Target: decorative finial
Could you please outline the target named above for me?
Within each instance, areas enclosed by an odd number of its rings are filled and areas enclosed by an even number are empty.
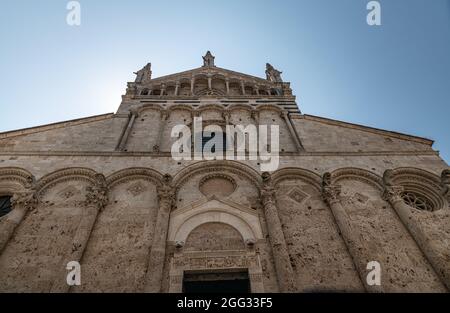
[[[149,63],[140,70],[136,72],[133,73],[137,75],[135,82],[138,83],[145,83],[151,80],[152,73],[151,68],[151,63]]]
[[[272,82],[283,82],[282,78],[281,77],[282,72],[275,69],[271,64],[267,63],[266,64],[266,74],[267,80],[268,80]]]
[[[203,63],[204,61],[203,67],[214,67],[214,61],[215,57],[212,55],[210,51],[207,51],[206,55],[204,56],[203,57]]]

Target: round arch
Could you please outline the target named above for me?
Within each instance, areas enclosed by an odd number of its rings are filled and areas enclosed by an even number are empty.
[[[161,173],[153,169],[149,168],[133,167],[135,168],[128,168],[120,170],[110,175],[106,178],[108,185],[111,188],[117,185],[125,183],[131,180],[142,179],[150,181],[156,185],[160,187],[163,176]]]
[[[374,173],[364,169],[350,167],[348,168],[343,168],[337,169],[331,172],[332,182],[334,183],[338,183],[343,180],[355,180],[363,182],[372,186],[382,192],[384,188],[382,178],[378,175]]]
[[[175,175],[173,181],[175,186],[178,191],[182,185],[183,185],[192,177],[196,175],[204,173],[225,172],[229,172],[234,173],[249,180],[259,191],[262,181],[261,177],[257,171],[249,166],[240,162],[228,160],[215,161],[200,161],[187,167],[183,169]]]
[[[44,176],[37,182],[37,191],[41,197],[51,188],[60,183],[72,180],[84,181],[94,185],[95,181],[95,175],[98,173],[92,169],[79,167],[74,167],[72,168],[60,169]]]
[[[194,215],[185,220],[181,225],[177,225],[177,229],[173,231],[174,237],[170,239],[175,242],[185,242],[192,231],[198,227],[205,224],[212,223],[222,223],[228,225],[232,227],[238,231],[242,237],[244,242],[247,240],[255,240],[255,238],[259,237],[252,228],[247,221],[246,222],[243,218],[231,213],[220,210],[208,210]]]
[[[290,167],[286,168],[280,169],[273,173],[271,176],[273,183],[276,186],[284,180],[293,179],[298,179],[303,181],[311,185],[316,188],[320,193],[321,189],[321,176],[316,173],[306,169]]]

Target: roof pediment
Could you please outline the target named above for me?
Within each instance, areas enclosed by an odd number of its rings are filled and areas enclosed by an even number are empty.
[[[212,78],[219,77],[224,79],[228,79],[230,82],[234,80],[237,81],[251,81],[255,83],[260,84],[272,85],[272,82],[262,78],[238,72],[214,66],[215,67],[200,67],[193,69],[181,72],[163,76],[159,77],[153,79],[148,82],[149,84],[164,83],[168,84],[177,82],[185,80],[189,80],[189,81],[193,78],[206,78],[210,77]]]

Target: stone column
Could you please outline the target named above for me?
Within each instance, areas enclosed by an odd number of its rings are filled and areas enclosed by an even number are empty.
[[[133,127],[135,121],[138,116],[138,112],[135,110],[131,110],[129,119],[123,134],[117,147],[116,150],[123,151],[125,150],[128,138]]]
[[[241,87],[242,95],[243,95],[247,94],[245,92],[245,85],[243,80],[241,80],[240,83],[241,83]]]
[[[191,96],[195,95],[194,94],[195,77],[192,77],[191,80]]]
[[[282,111],[281,116],[284,120],[287,126],[292,138],[294,141],[296,145],[297,151],[299,152],[303,150],[303,148],[295,130],[288,115],[288,112],[286,111]]]
[[[208,79],[208,89],[211,90],[212,90],[212,78],[211,74],[208,74],[207,81]]]
[[[272,249],[280,292],[295,292],[297,288],[296,289],[295,275],[291,263],[280,219],[278,213],[278,209],[275,202],[275,188],[271,185],[270,174],[266,172],[263,175],[264,184],[261,190],[261,197],[265,215],[270,241]]]
[[[165,258],[167,237],[171,210],[175,200],[175,191],[171,184],[172,177],[166,174],[164,177],[163,185],[158,188],[159,209],[155,226],[154,236],[150,253],[146,277],[145,292],[156,293],[161,292],[161,285],[163,277],[163,273]]]
[[[439,232],[427,232],[421,224],[420,217],[416,216],[413,212],[415,209],[406,204],[401,196],[404,187],[394,185],[392,178],[393,174],[391,169],[384,172],[383,180],[385,186],[383,194],[383,199],[389,202],[396,212],[400,219],[411,235],[435,271],[449,291],[450,289],[450,263],[448,257],[448,251],[449,247],[443,242],[439,240]]]
[[[229,95],[230,91],[229,83],[229,79],[227,77],[226,80],[226,94]]]
[[[71,287],[67,283],[67,276],[68,272],[66,268],[67,264],[72,261],[81,262],[93,229],[100,211],[104,209],[108,203],[108,189],[106,180],[103,174],[96,174],[94,184],[86,188],[86,199],[84,203],[83,211],[80,222],[71,243],[62,260],[60,267],[57,271],[58,274],[55,279],[51,288],[51,293],[64,293],[69,292]],[[83,282],[83,269],[81,266],[81,282]]]
[[[27,213],[32,210],[36,208],[38,203],[38,199],[35,190],[31,188],[25,191],[16,193],[13,196],[11,200],[11,204],[13,208],[11,212],[3,218],[5,219],[0,222],[0,255],[12,237],[16,229],[21,223],[24,219]]]
[[[180,85],[180,83],[178,80],[176,83],[175,89],[174,96],[178,96],[179,89]]]
[[[349,217],[345,211],[340,201],[341,187],[342,186],[331,183],[331,173],[325,173],[323,177],[322,188],[322,194],[323,198],[330,208],[345,244],[349,252],[362,283],[366,291],[375,291],[381,287],[379,286],[374,286],[369,289],[366,283],[366,277],[367,273],[366,267],[368,262],[371,261],[364,257],[363,253],[355,239],[358,235],[356,231],[351,226]]]

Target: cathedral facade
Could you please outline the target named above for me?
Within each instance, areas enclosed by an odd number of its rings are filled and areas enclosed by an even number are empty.
[[[212,53],[208,52],[203,58],[203,67],[153,79],[150,63],[136,73],[136,81],[129,83],[117,112],[20,130],[0,133],[0,292],[186,292],[209,291],[270,292],[448,292],[450,287],[450,172],[447,165],[432,148],[433,141],[427,139],[300,113],[289,83],[283,81],[281,72],[267,63],[265,79],[217,67]],[[184,125],[196,135],[193,123],[200,117],[204,127],[213,125],[224,132],[231,125],[277,126],[279,147],[271,146],[271,141],[265,143],[267,150],[278,155],[277,169],[263,170],[265,159],[249,157],[249,148],[243,149],[244,159],[178,159],[173,157],[174,127]],[[70,284],[70,264],[80,264],[79,282]],[[201,146],[209,142],[200,130]]]

